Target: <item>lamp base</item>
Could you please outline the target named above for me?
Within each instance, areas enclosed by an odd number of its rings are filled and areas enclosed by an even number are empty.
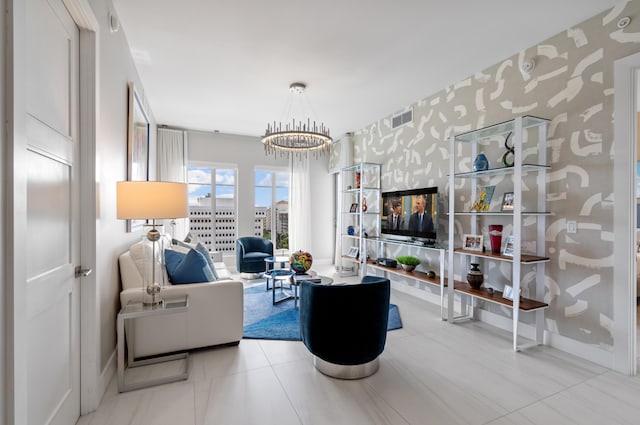
[[[143,304],[148,305],[155,305],[163,301],[160,295],[161,287],[158,283],[153,283],[149,284],[145,287],[145,295],[143,298]]]

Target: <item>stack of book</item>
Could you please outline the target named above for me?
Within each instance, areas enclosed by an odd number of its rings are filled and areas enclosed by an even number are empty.
[[[304,273],[306,274],[295,274],[294,278],[297,284],[303,281],[307,281],[315,283],[321,283],[321,279],[319,276],[315,275],[311,275]]]

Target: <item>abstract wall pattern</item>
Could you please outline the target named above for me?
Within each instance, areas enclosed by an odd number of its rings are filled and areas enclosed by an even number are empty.
[[[578,341],[611,350],[613,342],[610,330],[613,314],[613,142],[613,61],[640,51],[640,1],[628,1],[548,39],[413,104],[414,122],[395,130],[391,130],[391,115],[357,131],[354,136],[354,162],[368,161],[382,164],[382,190],[438,186],[441,192],[439,238],[447,241],[446,194],[448,190],[448,136],[508,120],[520,115],[532,115],[550,119],[547,157],[552,168],[547,177],[548,208],[555,214],[547,219],[546,244],[551,261],[546,267],[546,300],[551,304],[546,316],[547,330]],[[530,75],[520,72],[520,66],[527,58],[536,58],[536,67]],[[578,233],[566,234],[566,220],[578,221]],[[616,26],[622,16],[632,17],[632,23],[622,30]],[[336,162],[338,153],[334,151],[331,162]],[[500,267],[495,267],[491,273],[501,273]],[[470,226],[463,220],[457,226]]]

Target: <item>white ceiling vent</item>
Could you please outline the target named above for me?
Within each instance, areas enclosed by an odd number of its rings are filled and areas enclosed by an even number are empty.
[[[397,114],[392,117],[392,129],[395,129],[413,121],[413,111],[414,110],[410,109],[408,111]]]

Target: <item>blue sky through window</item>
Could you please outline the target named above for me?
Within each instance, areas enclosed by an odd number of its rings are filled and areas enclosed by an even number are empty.
[[[196,204],[197,197],[204,197],[211,193],[212,168],[208,167],[189,166],[187,171],[189,187],[189,200],[190,204]],[[275,177],[277,186],[276,191],[276,201],[288,201],[288,172],[273,171],[265,170],[255,170],[255,187],[271,187],[273,175]],[[216,169],[215,181],[216,183],[216,197],[223,198],[233,198],[235,182],[235,169]],[[256,190],[255,203],[256,206],[267,206],[271,205],[271,190]]]

